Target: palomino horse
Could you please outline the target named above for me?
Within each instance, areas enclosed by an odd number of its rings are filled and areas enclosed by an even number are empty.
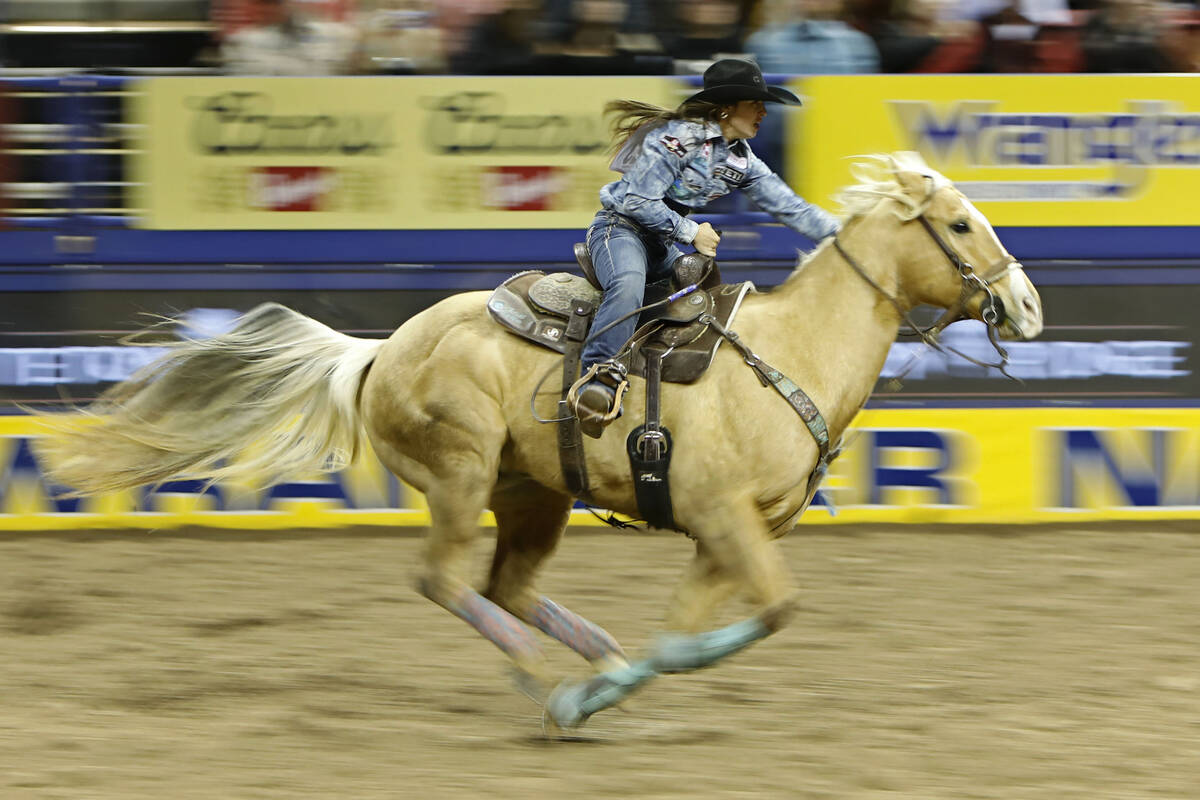
[[[177,342],[163,359],[101,397],[88,411],[95,425],[59,420],[39,447],[51,478],[84,494],[122,489],[184,475],[265,484],[345,464],[366,437],[385,466],[427,496],[431,520],[419,591],[466,621],[510,656],[526,680],[543,675],[543,655],[528,624],[591,660],[599,673],[588,680],[562,684],[546,699],[546,717],[569,729],[618,702],[656,675],[704,668],[776,631],[787,621],[793,589],[775,540],[809,504],[808,479],[819,457],[814,438],[787,402],[763,386],[733,346],[719,349],[709,371],[692,386],[663,386],[662,421],[675,433],[671,480],[676,524],[696,541],[695,554],[675,592],[665,628],[645,658],[631,662],[609,633],[535,592],[534,578],[562,535],[572,504],[556,452],[556,430],[531,416],[530,395],[560,356],[501,330],[485,310],[487,292],[451,296],[408,321],[387,340],[353,339],[277,304],[263,305],[246,314],[231,332],[211,339]],[[858,180],[841,197],[848,219],[836,241],[823,243],[777,289],[747,296],[734,326],[743,343],[805,390],[822,413],[836,442],[869,396],[903,318],[919,303],[948,309],[951,317],[983,318],[1007,339],[1030,339],[1042,330],[1040,298],[1021,267],[1000,243],[988,222],[953,185],[913,154],[900,153],[858,165]],[[629,514],[638,512],[624,445],[641,414],[631,406],[600,441],[586,444],[592,498],[598,505]],[[467,584],[466,573],[485,507],[496,514],[497,542],[488,582],[481,594]],[[718,603],[740,591],[756,606],[753,616],[723,628],[703,631]],[[643,389],[641,378],[632,378],[632,398]],[[542,410],[552,417],[553,399]]]

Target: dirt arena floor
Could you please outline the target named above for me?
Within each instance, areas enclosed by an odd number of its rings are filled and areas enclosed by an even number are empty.
[[[717,667],[694,675],[662,678],[619,710],[597,715],[573,741],[543,739],[538,708],[510,688],[503,659],[493,647],[412,590],[419,540],[409,533],[235,534],[218,532],[0,535],[0,798],[17,799],[252,798],[869,798],[1042,800],[1200,798],[1200,529],[1179,523],[1170,528],[938,531],[800,529],[783,543],[802,590],[803,609],[789,629]],[[583,531],[569,533],[543,581],[547,595],[606,626],[633,652],[650,641],[690,546],[681,536]],[[553,666],[564,675],[584,676],[587,664],[547,641]]]

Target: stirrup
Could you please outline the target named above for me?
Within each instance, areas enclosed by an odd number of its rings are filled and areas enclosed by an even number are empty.
[[[580,393],[585,386],[595,379],[606,385],[614,391],[613,404],[604,418],[605,425],[619,416],[623,397],[629,387],[626,365],[614,360],[595,363],[578,379],[573,383],[568,392],[567,401],[572,412],[578,416],[577,408]]]
[[[612,360],[592,365],[571,387],[567,395],[568,408],[580,421],[580,429],[591,438],[600,438],[604,428],[621,415],[623,398],[629,386],[624,365]],[[609,388],[613,394],[610,405],[603,414],[597,409],[584,407],[581,414],[580,397],[586,387],[594,381],[598,382]]]

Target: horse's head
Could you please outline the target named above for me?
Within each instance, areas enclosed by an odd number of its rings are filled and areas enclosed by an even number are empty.
[[[1018,261],[1006,251],[987,219],[948,179],[926,165],[917,153],[901,152],[854,165],[859,183],[844,190],[840,199],[850,217],[890,215],[900,220],[902,241],[880,244],[892,250],[897,264],[896,299],[908,308],[923,303],[947,309],[944,325],[966,316],[994,325],[1003,339],[1030,339],[1038,335],[1043,327],[1041,299]]]

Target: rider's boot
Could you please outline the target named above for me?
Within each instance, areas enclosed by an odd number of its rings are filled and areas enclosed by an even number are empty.
[[[600,438],[605,428],[623,413],[621,401],[628,386],[625,366],[613,359],[593,365],[572,387],[568,396],[569,407],[579,420],[581,431],[592,438]]]

